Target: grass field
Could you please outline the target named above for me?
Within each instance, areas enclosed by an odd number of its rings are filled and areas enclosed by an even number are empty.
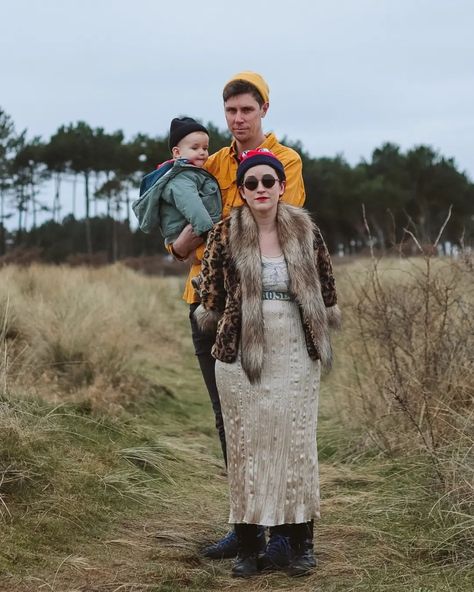
[[[192,350],[185,304],[180,301],[181,279],[144,277],[120,266],[99,270],[38,267],[0,269],[0,591],[154,592],[248,590],[466,592],[474,589],[474,469],[472,279],[470,263],[423,262],[389,260],[375,265],[370,261],[339,265],[336,272],[346,327],[335,338],[335,368],[322,387],[319,435],[322,517],[316,528],[317,571],[309,577],[295,580],[278,573],[243,581],[230,579],[230,561],[210,561],[200,557],[199,548],[227,531],[227,484],[211,409]]]

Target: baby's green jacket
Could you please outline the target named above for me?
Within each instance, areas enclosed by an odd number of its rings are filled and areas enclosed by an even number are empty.
[[[191,223],[195,235],[201,235],[211,229],[213,225],[221,219],[222,207],[221,195],[218,183],[214,176],[205,170],[192,165],[185,159],[177,159],[170,170],[156,181],[149,189],[132,204],[132,208],[138,219],[140,229],[148,234],[158,226],[165,240],[165,244],[172,243],[187,224]]]

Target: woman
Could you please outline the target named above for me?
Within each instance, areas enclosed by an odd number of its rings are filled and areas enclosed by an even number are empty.
[[[279,201],[285,190],[285,172],[282,163],[269,150],[257,149],[243,154],[237,173],[237,184],[246,205],[236,209],[210,231],[202,269],[201,304],[195,315],[202,329],[210,330],[217,323],[216,341],[212,352],[216,360],[216,377],[226,432],[230,497],[230,522],[234,523],[239,543],[239,554],[233,568],[233,575],[246,577],[257,573],[257,525],[277,526],[289,537],[292,553],[289,575],[302,575],[314,567],[312,519],[319,516],[319,485],[316,434],[320,366],[329,368],[332,363],[328,327],[339,320],[335,286],[329,254],[320,232],[307,212]]]

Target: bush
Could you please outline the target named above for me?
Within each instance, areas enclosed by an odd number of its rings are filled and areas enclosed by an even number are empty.
[[[403,455],[409,467],[411,456],[419,467],[420,486],[426,489],[426,501],[432,505],[431,516],[438,528],[432,542],[432,551],[435,556],[449,556],[456,560],[463,558],[471,565],[474,559],[474,289],[472,260],[468,256],[453,260],[433,257],[428,251],[421,258],[377,260],[373,257],[364,270],[359,263],[342,285],[347,290],[345,305],[345,332],[338,340],[341,362],[342,388],[338,388],[338,402],[343,421],[360,433],[358,451],[376,446],[382,453],[390,456]],[[429,482],[423,477],[431,466]]]

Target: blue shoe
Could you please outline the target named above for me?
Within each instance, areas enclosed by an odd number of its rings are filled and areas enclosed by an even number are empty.
[[[291,556],[291,549],[289,539],[281,534],[273,532],[270,532],[270,537],[265,550],[264,554],[259,557],[258,564],[259,569],[263,571],[280,570],[287,568],[290,562]]]
[[[215,543],[204,548],[202,552],[203,556],[213,559],[217,559],[232,558],[237,556],[238,548],[238,541],[237,536],[234,530],[231,530],[221,539]]]
[[[239,545],[235,530],[231,530],[221,539],[215,543],[207,546],[203,549],[202,554],[205,557],[213,559],[224,559],[237,557]],[[259,527],[257,536],[258,540],[258,553],[263,552],[265,548],[265,532],[263,527]]]

